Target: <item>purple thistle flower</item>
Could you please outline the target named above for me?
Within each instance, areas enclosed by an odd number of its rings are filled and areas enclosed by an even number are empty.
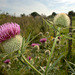
[[[46,38],[42,38],[41,40],[40,38],[40,42],[43,43],[47,41],[47,39]]]
[[[34,47],[36,45],[40,46],[38,45],[40,44],[35,43],[33,43],[30,45]]]
[[[12,37],[13,37],[18,34],[20,34],[20,26],[16,23],[4,23],[6,24],[2,24],[0,27],[0,42],[2,42],[6,40],[11,38]]]
[[[31,58],[31,57],[29,56],[27,57],[30,62]]]
[[[9,64],[10,60],[11,59],[6,59],[4,62],[4,63]]]

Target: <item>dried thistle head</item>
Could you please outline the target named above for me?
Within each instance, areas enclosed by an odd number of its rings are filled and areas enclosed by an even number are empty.
[[[59,14],[58,14],[55,16],[53,21],[54,25],[60,26],[61,27],[65,27],[70,25],[70,19],[65,13],[61,13]]]

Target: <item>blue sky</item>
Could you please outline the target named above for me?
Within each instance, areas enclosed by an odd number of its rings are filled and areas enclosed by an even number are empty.
[[[5,11],[6,12],[7,12],[12,15],[15,13],[16,16],[18,16],[23,13],[25,13],[27,15],[31,13],[31,12],[35,12],[33,11],[40,13],[38,14],[43,14],[48,16],[49,15],[53,12],[59,13],[64,12],[62,13],[66,13],[71,10],[75,11],[75,0],[0,0],[0,10],[3,10],[1,11],[0,12],[0,13]]]

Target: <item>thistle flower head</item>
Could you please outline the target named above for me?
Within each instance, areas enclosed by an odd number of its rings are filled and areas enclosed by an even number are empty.
[[[20,26],[16,23],[6,23],[0,26],[0,40],[1,46],[4,51],[4,52],[8,53],[18,50],[20,50],[22,43],[22,36],[18,34],[20,34]]]
[[[10,60],[11,59],[6,59],[4,62],[4,63],[9,64]]]
[[[40,38],[40,42],[43,43],[47,41],[47,39],[46,38],[42,38],[41,40]]]
[[[20,34],[20,26],[16,23],[6,23],[0,26],[0,42],[2,42],[8,39],[9,39],[14,36],[18,34]]]
[[[32,43],[31,46],[33,47],[37,45],[39,46],[39,44],[37,43]]]
[[[55,25],[59,25],[57,26],[65,27],[70,25],[70,18],[64,13],[59,13],[61,14],[57,14],[54,18],[54,22],[53,20],[54,24]]]

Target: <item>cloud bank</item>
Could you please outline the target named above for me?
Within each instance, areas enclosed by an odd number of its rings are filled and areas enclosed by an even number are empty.
[[[0,10],[7,12],[10,14],[12,14],[16,13],[16,16],[18,16],[23,13],[25,13],[27,15],[31,13],[31,12],[35,12],[34,11],[39,13],[40,14],[44,14],[48,16],[49,15],[53,12],[59,13],[63,12],[67,13],[68,11],[73,10],[75,11],[75,0],[0,0]]]

